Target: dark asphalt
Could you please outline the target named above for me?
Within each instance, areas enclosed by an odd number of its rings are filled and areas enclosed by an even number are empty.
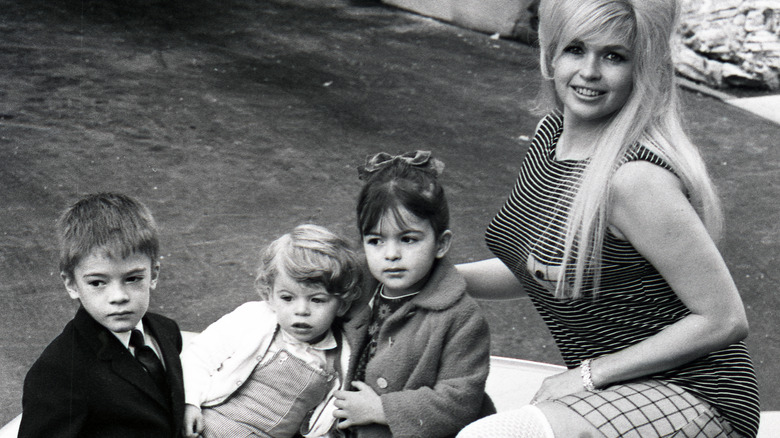
[[[253,299],[252,278],[258,249],[299,222],[316,222],[355,237],[354,200],[360,185],[354,169],[369,152],[431,149],[447,164],[444,179],[450,201],[455,235],[454,261],[474,260],[490,256],[481,239],[484,227],[507,196],[538,117],[531,114],[538,78],[536,52],[527,46],[447,25],[368,1],[326,0],[24,0],[0,0],[0,270],[3,317],[0,322],[0,421],[6,422],[21,411],[21,381],[30,365],[73,314],[74,308],[58,278],[53,223],[58,212],[84,193],[106,190],[133,193],[149,205],[161,225],[163,253],[161,282],[153,297],[152,309],[177,319],[185,330],[199,330],[245,300]],[[714,99],[685,91],[682,98],[690,132],[703,151],[723,195],[727,216],[727,236],[720,245],[746,303],[752,329],[748,340],[759,374],[764,409],[780,410],[780,341],[776,321],[780,310],[778,244],[780,184],[780,127]],[[484,304],[492,326],[494,354],[561,363],[548,334],[527,300]]]

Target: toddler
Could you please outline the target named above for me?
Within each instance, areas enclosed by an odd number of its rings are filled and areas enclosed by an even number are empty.
[[[324,228],[313,225],[301,225],[270,244],[262,254],[255,285],[263,301],[247,302],[214,323],[187,345],[182,355],[186,403],[184,424],[186,437],[266,437],[283,438],[301,435],[311,437],[327,435],[334,424],[332,394],[341,384],[351,349],[339,320],[360,295],[361,270],[356,257],[346,241]]]
[[[369,320],[368,334],[352,363],[355,368],[354,391],[336,391],[336,416],[342,420],[338,426],[356,437],[422,437],[429,438],[453,436],[467,424],[494,410],[484,391],[489,365],[489,337],[488,326],[476,302],[466,294],[465,281],[446,258],[452,240],[447,202],[437,177],[444,165],[424,150],[393,157],[384,153],[371,157],[359,172],[366,181],[358,199],[357,218],[369,271],[375,280],[370,310],[365,315]]]

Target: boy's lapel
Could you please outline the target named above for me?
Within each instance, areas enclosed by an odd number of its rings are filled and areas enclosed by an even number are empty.
[[[166,395],[158,388],[154,381],[132,355],[119,341],[117,338],[106,330],[101,330],[98,334],[98,339],[101,345],[98,351],[98,358],[105,361],[109,361],[113,370],[117,375],[142,391],[157,402],[166,409],[170,409],[169,404],[166,399]]]
[[[110,363],[110,369],[118,376],[139,389],[157,402],[167,410],[170,410],[170,404],[167,400],[168,396],[161,391],[152,379],[124,345],[104,327],[95,321],[84,308],[80,307],[74,319],[75,326],[86,343],[90,345],[99,360]]]

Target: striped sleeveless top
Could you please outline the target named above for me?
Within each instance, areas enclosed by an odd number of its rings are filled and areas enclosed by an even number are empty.
[[[631,245],[608,232],[605,237],[602,252],[602,275],[597,298],[586,286],[580,299],[556,299],[553,294],[562,259],[564,227],[585,161],[556,161],[555,148],[563,126],[562,115],[553,113],[542,120],[521,167],[518,179],[507,201],[485,231],[487,246],[523,283],[532,301],[550,330],[567,366],[574,369],[582,360],[612,353],[644,340],[689,314],[688,310],[657,271]],[[716,407],[738,432],[748,437],[756,436],[760,411],[756,378],[748,350],[742,341],[675,369],[647,377],[673,383],[687,390]],[[664,161],[644,147],[638,146],[629,152],[622,162],[644,160],[671,170]]]

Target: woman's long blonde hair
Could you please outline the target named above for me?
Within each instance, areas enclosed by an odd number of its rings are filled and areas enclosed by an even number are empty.
[[[719,200],[698,150],[689,140],[682,127],[671,52],[671,36],[677,22],[679,7],[676,0],[542,0],[539,9],[539,31],[541,67],[543,80],[539,107],[545,113],[555,110],[562,111],[562,104],[555,94],[553,75],[555,62],[563,49],[575,39],[585,40],[606,32],[630,32],[633,43],[633,89],[625,105],[604,124],[592,156],[579,181],[579,188],[569,214],[564,245],[564,253],[557,286],[556,297],[581,297],[585,276],[593,275],[593,291],[597,293],[601,272],[601,253],[608,222],[611,178],[629,149],[639,143],[667,162],[682,181],[689,199],[713,238],[717,240],[722,230],[722,215]]]

